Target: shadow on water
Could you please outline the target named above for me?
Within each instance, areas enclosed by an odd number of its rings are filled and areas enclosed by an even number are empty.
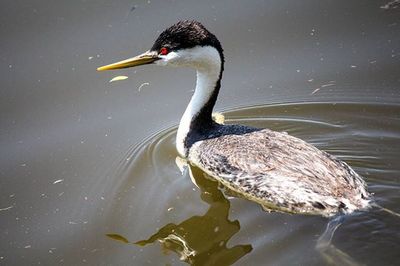
[[[182,175],[175,163],[175,142],[176,126],[156,134],[130,150],[120,163],[119,182],[115,186],[115,199],[109,216],[112,226],[111,232],[125,232],[121,234],[109,234],[109,238],[132,245],[132,253],[138,254],[142,263],[145,259],[158,264],[165,262],[166,258],[160,258],[150,244],[160,242],[164,253],[171,251],[179,255],[180,259],[192,265],[230,265],[237,261],[285,265],[295,258],[302,264],[315,265],[330,263],[335,265],[364,263],[365,252],[383,248],[374,243],[383,238],[390,242],[398,240],[398,233],[394,229],[398,224],[398,218],[386,214],[377,209],[347,217],[337,231],[338,224],[332,223],[327,229],[329,241],[316,242],[328,223],[325,218],[280,214],[267,214],[257,206],[242,199],[228,199],[217,183],[209,179],[196,167],[188,167],[188,174]],[[266,127],[279,131],[285,131],[292,135],[303,139],[349,163],[365,178],[378,204],[395,211],[399,200],[397,171],[393,170],[399,154],[396,144],[400,138],[399,117],[400,107],[396,105],[329,103],[292,103],[236,109],[225,113],[226,123],[245,124],[257,127]],[[393,261],[399,255],[389,250],[386,254],[389,261]],[[378,253],[372,263],[382,260]],[[398,243],[394,243],[393,249],[399,248]],[[135,244],[128,241],[135,238]],[[137,249],[146,246],[142,251]],[[117,220],[127,220],[122,223]]]

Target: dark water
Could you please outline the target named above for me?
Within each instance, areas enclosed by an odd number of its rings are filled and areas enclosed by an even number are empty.
[[[180,19],[193,18],[202,21],[223,42],[227,63],[217,110],[236,110],[225,112],[228,122],[241,123],[283,131],[306,140],[346,161],[365,177],[379,204],[400,213],[399,173],[400,169],[400,8],[395,4],[383,9],[389,1],[183,1],[153,1],[4,1],[0,9],[0,70],[2,83],[0,92],[0,265],[70,265],[185,264],[180,257],[194,263],[203,264],[211,259],[222,263],[288,265],[318,265],[328,263],[313,247],[328,222],[323,218],[263,212],[259,206],[246,200],[224,195],[213,182],[194,169],[193,174],[198,186],[194,185],[188,174],[182,175],[175,163],[174,137],[176,126],[194,88],[194,74],[192,70],[159,68],[154,66],[108,73],[96,73],[96,67],[146,51],[161,30]],[[348,217],[337,230],[332,243],[355,260],[368,265],[397,265],[400,260],[400,219],[378,209]],[[130,76],[127,80],[109,83],[109,79],[119,75]],[[171,229],[185,236],[185,247],[182,238],[171,236]],[[169,236],[169,241],[158,242]]]

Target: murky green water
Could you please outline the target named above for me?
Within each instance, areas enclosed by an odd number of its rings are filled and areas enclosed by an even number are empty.
[[[206,178],[200,170],[193,169],[194,184],[187,171],[183,176],[175,163],[176,153],[174,146],[176,127],[163,131],[146,140],[127,154],[121,161],[119,183],[115,191],[118,201],[113,207],[113,215],[131,217],[131,224],[113,224],[112,233],[119,233],[137,245],[128,245],[138,265],[147,262],[151,264],[176,263],[179,259],[195,265],[226,265],[238,261],[244,264],[278,264],[319,265],[328,263],[315,249],[317,239],[322,233],[327,222],[326,218],[301,216],[264,212],[258,205],[239,198],[230,198],[222,193],[217,183]],[[283,131],[306,140],[346,161],[366,178],[370,190],[379,204],[395,211],[400,211],[399,176],[400,166],[396,163],[400,154],[400,106],[392,105],[346,103],[290,103],[246,108],[225,112],[227,123],[239,123]],[[373,265],[385,262],[390,263],[398,260],[400,247],[398,226],[399,218],[377,209],[349,216],[333,237],[333,245],[360,263]],[[340,255],[336,259],[340,265]]]

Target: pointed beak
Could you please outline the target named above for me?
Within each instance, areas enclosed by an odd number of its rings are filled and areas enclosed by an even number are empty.
[[[111,64],[103,66],[102,66],[96,69],[99,71],[110,70],[128,68],[137,66],[141,65],[150,64],[159,59],[157,52],[154,52],[148,51],[144,53],[134,57],[121,61]]]

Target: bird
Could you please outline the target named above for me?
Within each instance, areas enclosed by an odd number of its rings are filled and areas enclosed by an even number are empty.
[[[229,190],[242,197],[260,204],[267,211],[272,211],[299,214],[319,215],[329,217],[339,214],[348,214],[370,208],[372,201],[372,197],[363,178],[346,163],[306,142],[287,133],[274,131],[267,128],[258,128],[244,125],[220,124],[212,120],[212,114],[221,86],[221,81],[225,62],[223,49],[217,37],[203,26],[200,22],[192,20],[182,20],[165,29],[156,39],[151,49],[135,57],[100,67],[98,71],[119,69],[151,64],[162,66],[187,67],[196,69],[196,86],[192,97],[180,121],[176,136],[176,147],[178,154],[195,167],[199,168]]]

